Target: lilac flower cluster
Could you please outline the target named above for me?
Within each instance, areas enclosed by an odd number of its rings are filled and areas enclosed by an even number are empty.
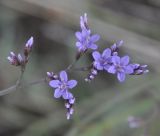
[[[119,49],[122,45],[124,41],[120,41],[114,44],[109,48],[104,49],[101,54],[98,50],[98,46],[96,43],[100,38],[101,37],[97,34],[91,34],[91,29],[89,28],[87,15],[85,12],[84,16],[80,16],[80,26],[81,30],[75,33],[75,35],[77,39],[76,46],[78,50],[78,55],[77,53],[76,61],[67,67],[66,70],[61,71],[57,74],[52,72],[47,72],[47,77],[49,86],[53,88],[54,88],[54,98],[58,99],[62,98],[64,100],[65,104],[64,104],[67,111],[66,115],[69,120],[74,112],[74,108],[75,99],[76,99],[70,90],[77,86],[77,80],[68,80],[68,74],[67,76],[68,71],[70,71],[74,69],[74,63],[78,61],[82,54],[86,53],[89,49],[94,52],[92,52],[93,61],[89,67],[85,67],[80,70],[84,71],[82,70],[88,70],[90,71],[85,81],[89,82],[89,81],[93,80],[98,73],[104,71],[112,74],[116,74],[117,78],[120,82],[121,82],[125,81],[126,75],[141,75],[149,72],[148,68],[147,70],[147,65],[142,65],[134,63],[130,63],[130,56],[126,55],[122,57],[119,54]],[[12,65],[17,66],[21,66],[22,70],[24,70],[27,63],[29,59],[29,56],[32,50],[33,46],[33,41],[34,43],[33,37],[32,37],[26,42],[24,50],[23,55],[19,54],[17,55],[16,56],[14,52],[10,52],[10,54],[7,58]],[[132,118],[128,121],[133,122]]]
[[[119,81],[122,82],[125,80],[126,74],[131,75],[139,75],[144,74],[149,72],[148,68],[147,70],[147,65],[134,64],[129,64],[130,58],[131,57],[127,56],[120,57],[118,54],[119,47],[122,46],[123,42],[124,41],[119,41],[121,42],[116,43],[109,48],[107,48],[103,51],[102,55],[100,52],[96,51],[95,50],[92,54],[94,60],[93,63],[93,68],[92,67],[91,71],[88,76],[85,80],[86,81],[90,81],[98,74],[93,74],[93,69],[98,71],[104,71],[112,74],[116,74]]]
[[[65,101],[65,106],[67,110],[67,115],[66,113],[67,119],[70,119],[70,117],[73,113],[74,112],[73,107],[75,101],[75,97],[73,95],[69,90],[69,89],[73,89],[77,84],[77,81],[75,80],[69,80],[68,82],[68,76],[66,72],[67,71],[61,71],[58,78],[50,81],[49,84],[52,88],[55,88],[54,95],[55,98],[59,98],[62,97],[66,102]],[[47,75],[49,75],[49,72],[47,72]]]
[[[125,80],[126,74],[129,75],[138,75],[143,74],[148,72],[147,65],[133,64],[129,63],[130,59],[130,57],[126,55],[127,56],[120,57],[119,54],[119,48],[122,46],[123,42],[122,40],[114,44],[109,48],[104,49],[104,50],[101,54],[98,50],[98,46],[96,43],[100,38],[101,37],[97,34],[92,35],[89,27],[88,22],[87,14],[85,12],[84,16],[80,16],[80,25],[81,31],[76,32],[75,35],[77,39],[76,46],[78,50],[78,55],[77,53],[76,62],[80,58],[82,54],[86,53],[88,49],[94,50],[92,53],[93,60],[92,65],[87,68],[83,68],[89,70],[90,72],[85,80],[86,81],[88,82],[94,79],[97,74],[101,71],[104,71],[112,74],[116,74],[119,81],[122,82]],[[65,100],[65,106],[67,110],[67,111],[66,115],[69,120],[74,111],[73,106],[75,102],[75,98],[71,92],[69,90],[74,88],[77,84],[77,80],[70,80],[68,81],[67,71],[61,71],[59,75],[59,76],[56,74],[52,72],[47,72],[47,76],[49,80],[49,85],[56,90],[54,90],[54,97],[57,98],[61,98]],[[71,70],[72,66],[74,65],[69,65],[69,69],[67,67],[67,70]]]
[[[10,52],[10,55],[6,58],[9,60],[10,64],[16,66],[20,66],[24,67],[28,61],[30,52],[31,52],[34,40],[33,41],[33,37],[31,37],[26,43],[25,45],[23,57],[21,54],[19,54],[16,56],[14,52]]]
[[[84,16],[81,16],[80,18],[80,22],[81,30],[80,32],[76,32],[75,34],[78,41],[76,42],[76,46],[78,49],[79,53],[83,53],[87,51],[89,49],[95,50],[99,47],[94,43],[97,42],[100,38],[101,37],[97,34],[91,35],[91,29],[90,31],[88,24],[87,15],[85,12]]]

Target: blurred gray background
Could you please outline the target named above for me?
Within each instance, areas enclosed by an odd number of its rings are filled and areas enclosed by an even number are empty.
[[[101,51],[105,48],[120,40],[124,40],[124,46],[121,47],[121,55],[128,54],[133,62],[144,64],[148,64],[150,73],[140,76],[128,76],[124,83],[119,83],[115,76],[105,73],[100,73],[95,80],[88,84],[84,80],[88,73],[86,72],[71,72],[70,77],[75,78],[79,81],[79,85],[72,91],[76,98],[75,113],[72,120],[66,121],[64,102],[53,98],[53,90],[45,83],[20,89],[7,95],[0,97],[0,136],[160,136],[160,113],[159,109],[160,97],[160,0],[0,0],[0,88],[1,90],[14,84],[18,78],[20,73],[18,68],[10,65],[6,59],[10,51],[22,52],[25,43],[30,36],[34,36],[35,40],[34,49],[28,65],[23,80],[23,84],[44,77],[47,71],[59,71],[67,67],[74,59],[76,52],[75,41],[76,43],[75,32],[79,30],[79,17],[86,12],[88,15],[89,23],[93,33],[100,33],[101,39],[98,44]],[[133,116],[143,124],[136,128],[130,128],[127,120],[129,116]],[[75,65],[78,67],[85,66],[92,61],[90,52]]]

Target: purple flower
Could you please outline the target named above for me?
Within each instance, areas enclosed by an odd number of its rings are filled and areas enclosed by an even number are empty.
[[[125,79],[125,74],[129,74],[133,73],[133,69],[131,65],[129,65],[129,56],[125,56],[121,58],[118,56],[114,56],[113,55],[112,60],[113,65],[109,67],[111,68],[108,69],[108,72],[113,74],[117,74],[117,77],[120,82],[124,81]]]
[[[94,51],[92,54],[93,57],[95,61],[93,63],[94,67],[98,70],[108,70],[108,69],[111,65],[111,49],[108,48],[104,50],[102,54],[102,56],[98,51]]]
[[[80,52],[84,52],[88,49],[96,50],[99,47],[94,43],[97,42],[100,38],[101,37],[97,34],[91,35],[91,31],[88,26],[88,22],[87,15],[85,12],[84,16],[81,16],[80,18],[80,22],[81,32],[76,32],[75,34],[78,41],[76,43],[76,47],[77,47],[79,52],[82,53]]]
[[[97,34],[95,34],[91,36],[91,31],[86,29],[83,29],[82,32],[76,32],[75,34],[77,38],[78,41],[76,43],[76,47],[77,47],[79,52],[84,52],[88,49],[96,50],[98,47],[95,43],[96,42],[100,39],[100,36]]]
[[[73,97],[72,93],[68,91],[70,90],[68,89],[70,89],[74,88],[77,84],[77,81],[75,80],[69,80],[68,82],[68,77],[66,72],[65,71],[61,71],[60,74],[60,80],[53,80],[49,82],[49,85],[54,88],[56,88],[54,93],[54,97],[56,98],[60,98],[61,96],[65,99],[69,99]]]

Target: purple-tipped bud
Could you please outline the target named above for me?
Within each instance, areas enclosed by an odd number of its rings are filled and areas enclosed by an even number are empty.
[[[10,54],[12,57],[16,57],[15,53],[14,52],[10,52]]]
[[[89,77],[92,81],[94,79],[94,75],[90,75]]]
[[[69,103],[65,103],[65,107],[68,109],[69,109],[71,105]]]
[[[88,78],[85,78],[86,83],[87,82],[88,82],[92,81]]]
[[[92,69],[91,72],[93,75],[97,75],[98,72],[96,71],[98,70]]]
[[[74,109],[72,108],[71,109],[70,107],[69,112],[71,115],[74,113]]]
[[[74,97],[70,99],[69,98],[69,103],[73,105],[75,102],[75,98]]]
[[[24,61],[23,56],[22,58],[21,54],[18,54],[18,61],[22,64]]]
[[[124,43],[122,39],[121,41],[118,42],[113,44],[110,48],[112,53],[112,55],[116,55],[117,57],[118,53],[118,50],[122,45]],[[117,53],[114,53],[115,52]]]
[[[31,52],[34,41],[33,37],[31,37],[26,43],[24,50],[24,54],[26,58],[27,59],[30,52]]]
[[[18,66],[22,64],[18,57],[16,56],[14,52],[10,52],[10,54],[7,58],[9,61],[11,65],[13,65]]]
[[[14,61],[13,60],[9,55],[7,58],[9,61],[10,62]]]
[[[58,79],[58,75],[52,72],[47,72],[47,77],[51,80],[53,80]]]
[[[71,115],[68,111],[66,114],[67,120],[69,120],[71,116]]]
[[[34,41],[33,37],[29,37],[31,38],[27,41],[26,46],[28,48],[32,48],[32,46]]]

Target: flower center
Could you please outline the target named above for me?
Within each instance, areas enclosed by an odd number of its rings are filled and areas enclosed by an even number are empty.
[[[124,72],[124,70],[123,66],[119,65],[116,65],[116,68],[118,72]]]
[[[66,82],[62,82],[60,86],[60,89],[63,90],[67,89],[68,87],[67,83]]]
[[[101,65],[105,66],[106,65],[108,64],[108,60],[102,57],[101,56],[100,61]]]

